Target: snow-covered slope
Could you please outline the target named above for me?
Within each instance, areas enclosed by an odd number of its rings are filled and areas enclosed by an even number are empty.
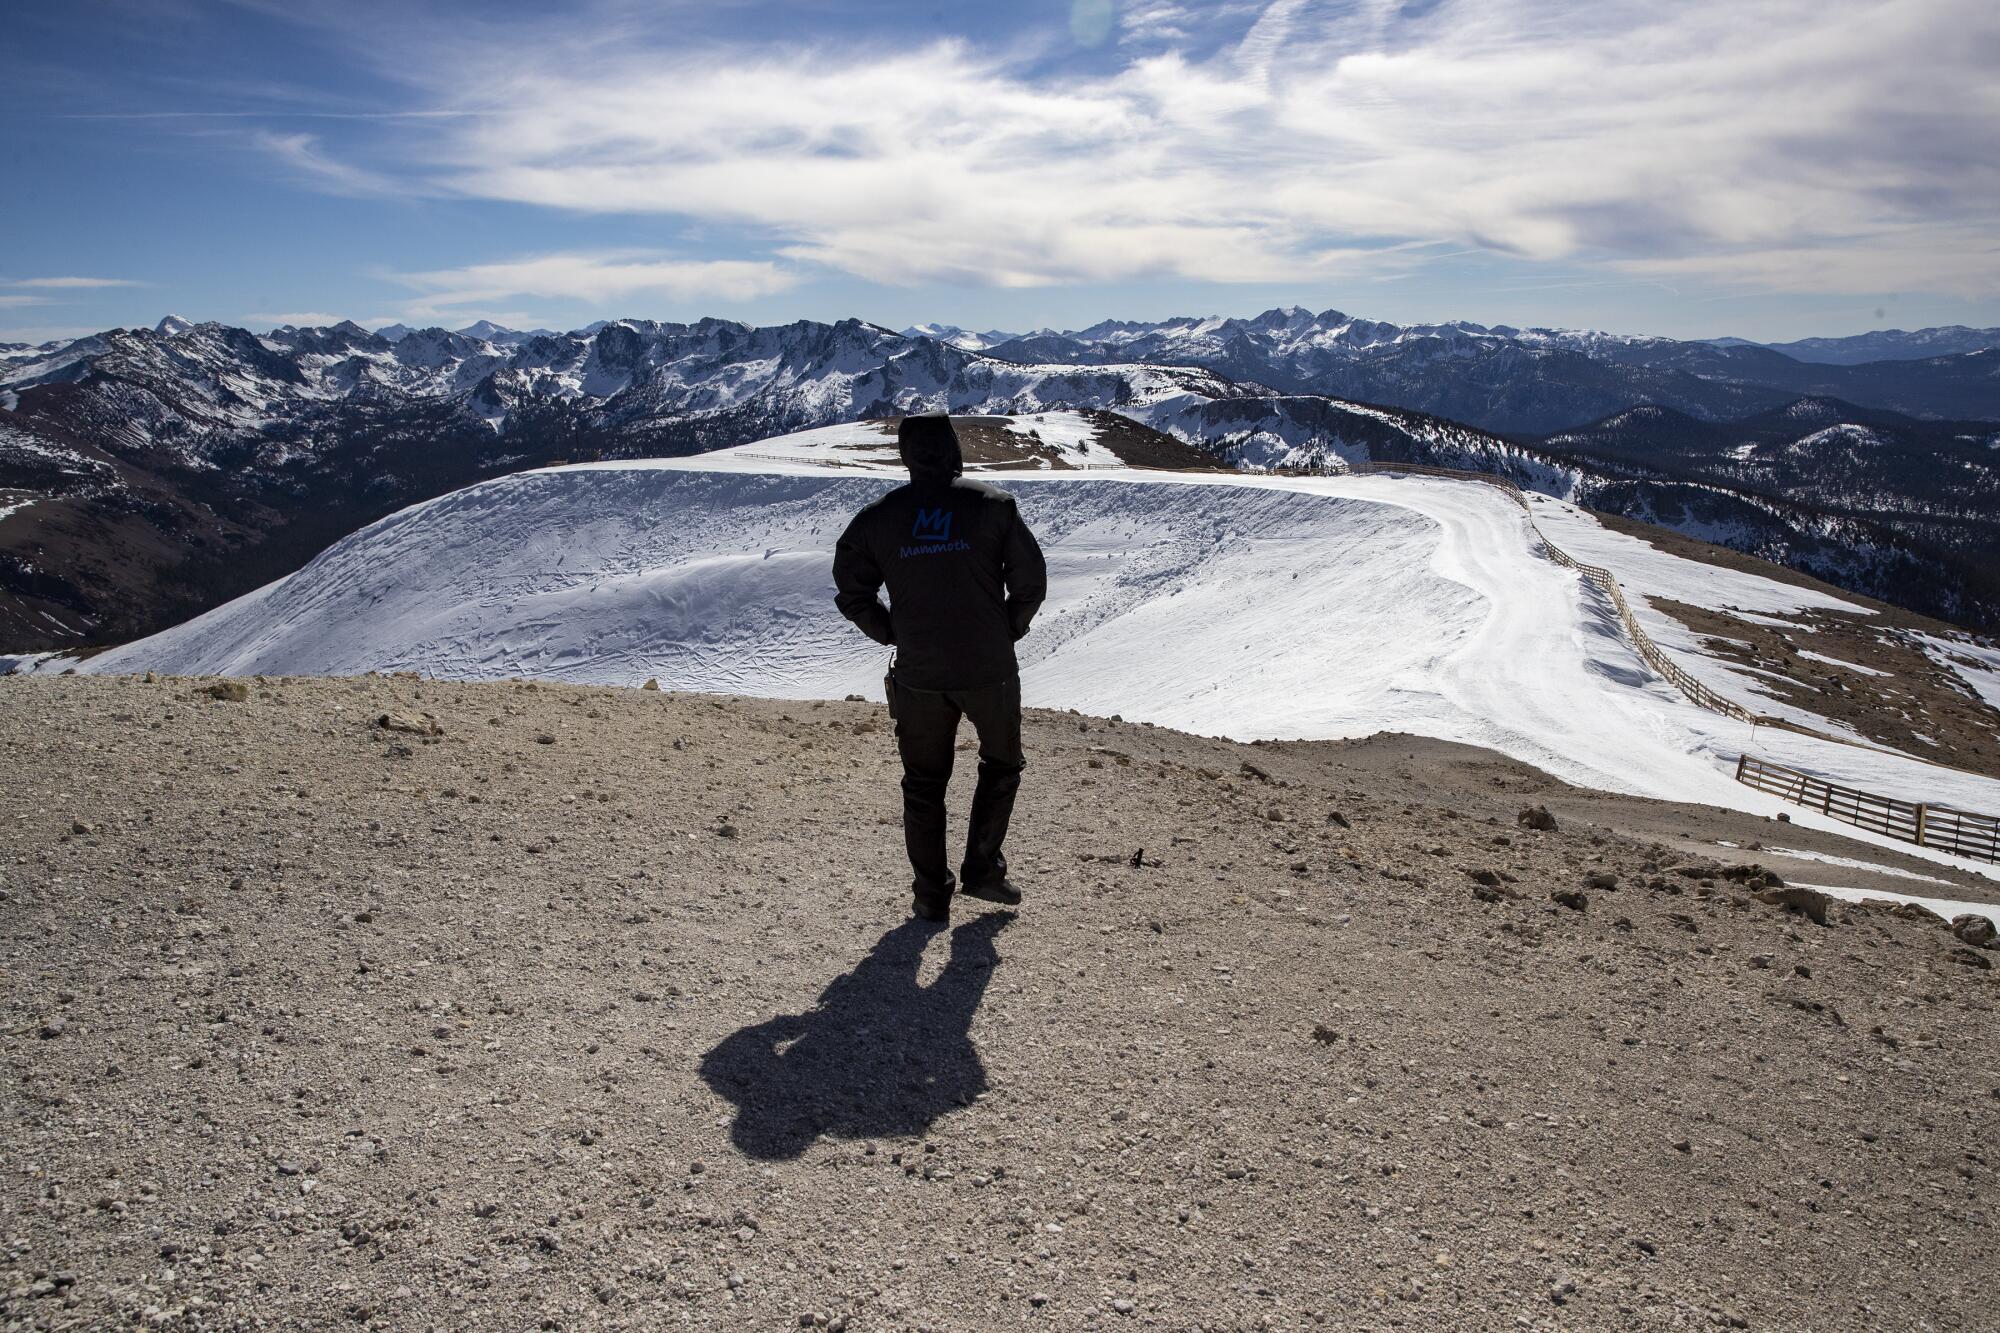
[[[1773,812],[1784,807],[1733,782],[1727,772],[1743,749],[1865,787],[2000,810],[2000,784],[1813,738],[1751,729],[1695,707],[1647,671],[1621,636],[1609,609],[1572,574],[1538,556],[1521,511],[1489,486],[1402,477],[1298,477],[1052,470],[993,473],[1014,490],[1050,555],[1052,598],[1022,649],[1026,701],[1237,737],[1343,737],[1398,730],[1488,746],[1590,787]],[[170,631],[90,659],[83,670],[306,674],[406,669],[461,679],[519,675],[791,697],[879,694],[884,655],[833,612],[829,569],[832,544],[851,513],[898,479],[888,440],[860,427],[835,428],[685,459],[609,463],[514,474],[400,512],[342,541],[299,572]],[[1614,562],[1617,552],[1577,540],[1587,516],[1571,510],[1559,539]],[[1718,572],[1682,561],[1688,585]],[[1731,585],[1737,604],[1758,604],[1751,590]]]
[[[690,325],[618,320],[566,335],[494,334],[495,341],[438,328],[399,330],[394,342],[351,323],[254,333],[207,322],[168,334],[128,328],[58,347],[19,349],[0,365],[0,417],[35,444],[33,466],[0,470],[0,482],[37,500],[0,531],[0,649],[47,649],[128,639],[155,631],[192,598],[204,607],[243,590],[225,549],[263,568],[288,568],[340,532],[494,474],[589,459],[676,456],[838,423],[938,410],[976,416],[1109,409],[1197,448],[1249,466],[1376,455],[1507,468],[1520,448],[1448,422],[1310,396],[1278,398],[1205,369],[1150,364],[1030,365],[853,321],[761,327],[707,319]]]

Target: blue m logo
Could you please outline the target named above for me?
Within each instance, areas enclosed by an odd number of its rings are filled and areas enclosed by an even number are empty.
[[[952,511],[945,508],[921,509],[917,510],[911,533],[912,539],[923,542],[936,543],[951,540]]]

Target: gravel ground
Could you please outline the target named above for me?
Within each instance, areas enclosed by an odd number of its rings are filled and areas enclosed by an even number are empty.
[[[1621,827],[1748,841],[1777,827],[1742,815],[1578,792],[1494,754],[1404,737],[1252,747],[1069,714],[1034,713],[1012,857],[1028,902],[1015,914],[964,901],[945,930],[907,921],[892,738],[880,708],[527,684],[448,685],[408,678],[250,681],[241,700],[193,679],[0,679],[0,922],[4,922],[5,1177],[0,1317],[8,1328],[753,1329],[1260,1328],[1992,1329],[1996,958],[1922,915],[1782,902],[1766,879]],[[1788,827],[1784,842],[1881,861],[1880,851]]]

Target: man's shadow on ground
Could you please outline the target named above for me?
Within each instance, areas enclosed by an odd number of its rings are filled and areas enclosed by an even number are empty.
[[[988,1085],[968,1029],[998,960],[994,939],[1015,918],[1014,912],[987,913],[950,931],[949,961],[931,986],[919,987],[917,977],[925,944],[943,928],[914,918],[888,931],[855,969],[833,981],[808,1013],[782,1016],[735,1032],[705,1055],[699,1073],[712,1090],[738,1107],[731,1139],[748,1156],[763,1159],[796,1159],[822,1134],[852,1139],[919,1135],[950,1108],[967,1104]]]

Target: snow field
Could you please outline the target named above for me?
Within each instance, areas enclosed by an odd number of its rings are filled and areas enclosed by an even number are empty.
[[[1103,470],[1003,473],[989,478],[1015,492],[1050,557],[1051,599],[1021,649],[1025,701],[1240,738],[1339,738],[1396,730],[1487,746],[1584,786],[1768,813],[1975,870],[1987,868],[1868,834],[1734,783],[1734,759],[1745,750],[1869,790],[2000,811],[2000,784],[1903,759],[1747,725],[1695,707],[1646,668],[1623,638],[1608,602],[1538,553],[1521,510],[1490,486],[1409,477],[1275,477]],[[336,674],[409,669],[464,680],[515,675],[780,697],[878,696],[885,652],[851,629],[832,608],[831,547],[850,514],[896,481],[893,441],[868,428],[836,427],[691,458],[582,465],[499,478],[403,511],[343,540],[301,571],[172,630],[92,658],[82,670],[246,674]],[[1603,529],[1577,511],[1552,516],[1553,503],[1536,505],[1551,538],[1578,558],[1614,569],[1659,642],[1693,671],[1701,665],[1667,619],[1643,608],[1645,592],[1782,613],[1820,594],[1672,557]]]

